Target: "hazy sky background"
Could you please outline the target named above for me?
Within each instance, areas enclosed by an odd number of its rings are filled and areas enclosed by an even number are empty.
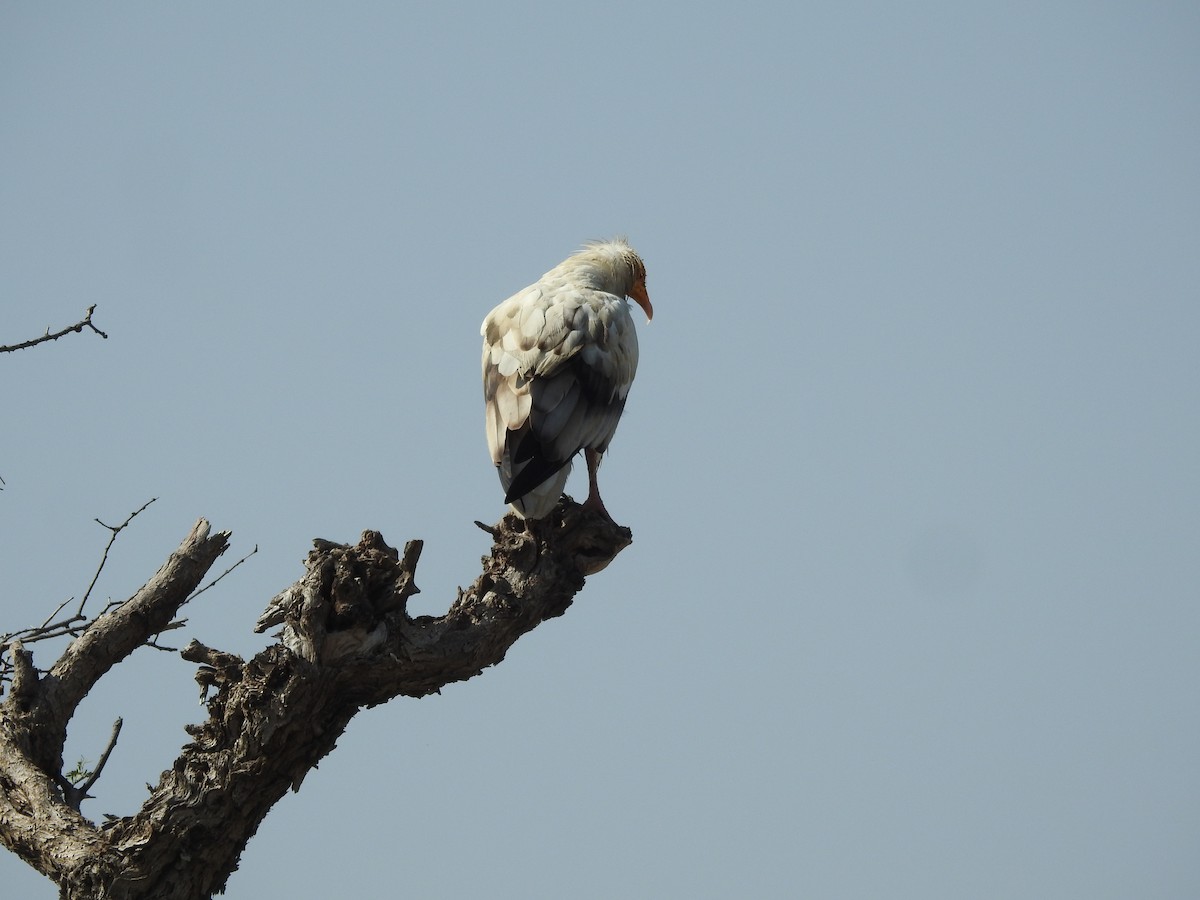
[[[646,259],[656,321],[640,327],[642,366],[601,480],[608,507],[636,542],[587,586],[570,612],[519,641],[503,664],[438,696],[362,712],[329,758],[269,815],[228,884],[228,897],[1176,898],[1200,896],[1200,290],[1200,8],[1193,3],[889,3],[613,4],[3,4],[0,19],[0,344],[75,322],[92,303],[108,341],[86,334],[0,358],[4,426],[0,434],[0,632],[34,624],[88,586],[112,524],[159,497],[119,540],[97,589],[100,599],[131,595],[203,515],[234,538],[222,567],[258,545],[258,555],[188,609],[189,629],[167,636],[249,655],[268,643],[250,629],[271,595],[298,578],[312,537],[350,542],[372,527],[394,544],[425,538],[414,612],[440,613],[473,577],[503,503],[484,437],[477,327],[489,309],[590,239],[625,232]],[[191,663],[146,649],[101,682],[71,726],[67,758],[96,760],[117,715],[126,729],[85,815],[132,814],[202,715]],[[52,885],[5,851],[0,866],[5,897],[55,898]]]

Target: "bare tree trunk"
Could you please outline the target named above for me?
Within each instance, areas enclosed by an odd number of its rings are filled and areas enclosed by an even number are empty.
[[[510,515],[490,530],[496,541],[480,575],[443,616],[410,618],[405,611],[421,546],[414,540],[399,555],[375,532],[365,532],[355,547],[319,541],[307,558],[305,576],[270,602],[257,630],[283,625],[283,639],[248,660],[191,641],[181,656],[200,665],[196,678],[207,696],[208,720],[187,729],[193,737],[136,814],[97,826],[77,811],[83,792],[64,777],[62,756],[67,724],[81,700],[107,671],[167,627],[228,544],[228,533],[213,534],[202,519],[154,577],[130,599],[92,620],[47,673],[34,669],[31,653],[16,641],[9,648],[13,679],[0,710],[0,841],[54,881],[68,900],[200,900],[222,891],[245,846],[273,805],[329,752],[357,710],[401,696],[422,697],[498,663],[521,635],[566,610],[588,575],[602,568],[631,541],[631,533],[565,499],[549,518],[528,523]]]

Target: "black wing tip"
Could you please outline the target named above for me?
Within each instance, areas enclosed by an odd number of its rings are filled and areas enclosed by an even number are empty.
[[[513,479],[506,492],[504,499],[506,503],[512,503],[524,496],[551,478],[571,460],[553,461],[539,456],[535,456],[529,460]]]

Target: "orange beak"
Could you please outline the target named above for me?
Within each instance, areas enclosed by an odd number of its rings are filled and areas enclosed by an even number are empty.
[[[641,306],[647,315],[648,320],[653,319],[653,308],[643,281],[639,280],[632,285],[629,291],[629,297]]]

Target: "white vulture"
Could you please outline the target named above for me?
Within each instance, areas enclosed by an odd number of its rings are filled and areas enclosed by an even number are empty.
[[[562,495],[574,456],[582,449],[589,469],[589,496],[584,505],[607,515],[597,487],[597,467],[617,428],[638,363],[638,344],[627,297],[639,303],[650,320],[653,310],[645,287],[646,273],[643,261],[622,237],[607,241],[592,242],[492,310],[484,320],[482,363],[488,446],[505,492],[505,501],[520,515],[533,520],[547,516]]]

